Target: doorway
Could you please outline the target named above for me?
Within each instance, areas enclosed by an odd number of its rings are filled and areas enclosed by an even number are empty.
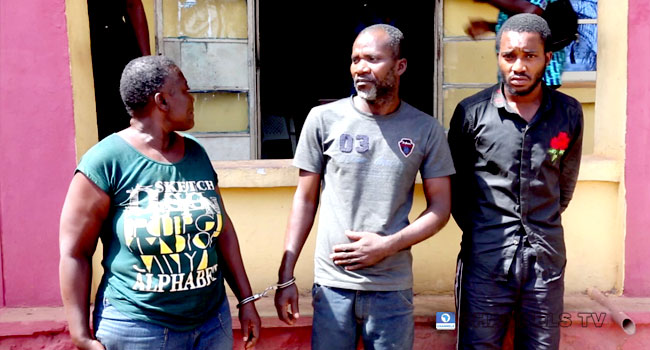
[[[328,1],[260,1],[258,13],[259,23],[259,62],[260,113],[262,128],[261,157],[268,159],[291,158],[304,121],[311,108],[322,103],[350,96],[355,92],[349,71],[351,46],[359,31],[370,24],[387,23],[398,27],[404,34],[403,52],[408,61],[408,68],[401,80],[400,95],[404,101],[431,115],[434,110],[434,1],[400,0],[332,0]]]

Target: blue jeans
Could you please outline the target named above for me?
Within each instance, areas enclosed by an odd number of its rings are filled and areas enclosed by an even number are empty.
[[[312,340],[312,349],[316,350],[325,349],[356,349],[360,336],[366,350],[377,349],[412,349],[414,337],[413,296],[412,289],[397,291],[378,292],[372,291],[360,291],[322,286],[314,283],[312,291],[314,313],[313,317]]]
[[[224,295],[224,301],[211,318],[195,329],[181,332],[148,322],[130,319],[121,313],[104,298],[103,305],[97,305],[102,309],[98,311],[95,320],[96,338],[109,350],[147,350],[151,349],[170,350],[180,349],[205,350],[233,350],[233,337],[230,312],[227,299]]]

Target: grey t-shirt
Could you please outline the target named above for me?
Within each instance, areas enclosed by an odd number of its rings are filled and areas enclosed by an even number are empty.
[[[355,271],[348,271],[334,264],[329,257],[335,244],[349,243],[345,230],[374,232],[384,235],[394,234],[409,224],[408,216],[412,204],[414,183],[418,170],[423,178],[445,177],[455,172],[444,132],[437,120],[402,101],[399,109],[390,115],[381,116],[364,113],[354,108],[351,97],[331,103],[313,108],[306,119],[293,162],[294,166],[307,171],[322,174],[323,178],[317,243],[315,255],[315,283],[328,286],[357,290],[392,291],[412,288],[412,257],[410,249],[403,250],[373,266]]]

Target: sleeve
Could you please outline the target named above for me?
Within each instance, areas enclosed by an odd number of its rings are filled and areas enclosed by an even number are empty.
[[[425,179],[431,178],[448,176],[454,174],[455,171],[448,144],[442,126],[433,117],[426,117],[432,119],[431,133],[427,147],[427,152],[420,168],[421,177]]]
[[[112,161],[108,159],[108,152],[98,144],[90,149],[81,159],[74,173],[81,172],[101,189],[108,194],[112,192],[113,166]]]
[[[560,170],[560,199],[561,213],[565,210],[573,196],[574,191],[577,183],[582,153],[582,146],[584,123],[581,105],[575,100],[574,107],[575,114],[573,117],[575,120],[575,126],[572,131],[572,138],[568,149],[561,159]]]
[[[310,111],[303,126],[293,160],[293,165],[298,168],[311,172],[318,173],[322,173],[325,165],[324,158],[322,118],[315,108]]]
[[[473,186],[471,185],[474,171],[474,140],[471,131],[472,128],[468,120],[467,112],[462,103],[457,105],[451,120],[448,136],[448,141],[456,172],[451,178],[452,198],[452,206],[451,211],[455,221],[464,232],[470,222],[468,207],[471,202],[471,198]]]
[[[552,0],[525,0],[528,1],[530,3],[539,7],[543,10],[546,10],[546,8],[549,2],[552,2]]]

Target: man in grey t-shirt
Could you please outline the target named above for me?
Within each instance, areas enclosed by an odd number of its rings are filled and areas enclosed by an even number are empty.
[[[312,293],[314,310],[312,340],[312,349],[355,349],[360,336],[368,349],[410,349],[413,343],[412,265],[411,246],[433,235],[447,223],[450,211],[450,175],[455,173],[443,129],[435,119],[399,99],[399,81],[408,64],[401,54],[402,32],[390,25],[374,25],[363,30],[355,40],[352,51],[351,73],[358,95],[312,109],[305,122],[293,163],[301,171],[287,228],[285,250],[279,272],[279,282],[291,281],[297,259],[312,226],[320,198],[321,207],[315,258],[315,281]],[[291,325],[299,315],[297,288],[295,284],[277,291],[275,303],[280,319]],[[415,179],[419,170],[422,178],[427,207],[414,223],[409,223],[408,215],[411,209]]]

